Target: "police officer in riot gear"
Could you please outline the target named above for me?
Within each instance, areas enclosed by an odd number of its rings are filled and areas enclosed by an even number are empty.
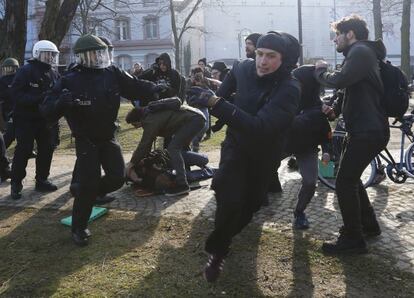
[[[14,129],[12,126],[12,122],[9,123],[11,111],[13,106],[11,98],[10,89],[11,84],[14,78],[16,72],[19,67],[19,63],[16,59],[12,58],[6,58],[1,65],[0,90],[0,97],[1,111],[2,123],[6,126],[2,128],[6,130],[4,137],[0,132],[0,181],[2,182],[10,178],[11,172],[9,161],[6,155],[6,150],[7,146],[4,138],[12,132],[14,140]]]
[[[0,89],[0,99],[2,111],[2,115],[5,126],[5,131],[3,137],[4,137],[5,147],[8,148],[15,138],[14,127],[12,119],[13,102],[10,88],[13,81],[18,68],[19,68],[19,63],[16,59],[12,58],[8,58],[3,61],[1,68]]]
[[[94,203],[97,197],[103,196],[120,188],[124,182],[124,161],[120,147],[114,136],[116,128],[115,122],[117,118],[121,96],[129,99],[140,98],[151,99],[157,90],[155,83],[137,79],[116,67],[110,65],[107,45],[100,39],[93,35],[86,35],[79,38],[74,46],[77,65],[58,81],[51,95],[47,97],[42,106],[42,111],[46,117],[54,121],[64,115],[75,138],[77,160],[74,169],[70,190],[74,197],[72,224],[72,240],[79,246],[87,245],[90,234],[87,225]],[[101,177],[101,166],[106,174]]]
[[[33,57],[29,59],[28,63],[18,70],[12,84],[11,89],[14,101],[13,118],[17,143],[12,165],[11,182],[11,195],[12,199],[21,199],[22,181],[26,175],[26,168],[28,160],[32,153],[34,142],[36,140],[38,153],[36,159],[36,183],[35,188],[37,191],[48,192],[57,190],[57,187],[48,180],[49,172],[54,148],[51,135],[52,131],[50,126],[43,117],[39,110],[39,105],[44,99],[47,92],[51,90],[58,78],[58,72],[54,69],[58,64],[59,52],[55,44],[46,40],[36,42],[33,48]]]

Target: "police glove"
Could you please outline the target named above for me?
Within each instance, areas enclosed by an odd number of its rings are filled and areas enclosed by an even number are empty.
[[[169,88],[169,86],[165,84],[157,84],[159,85],[155,85],[152,89],[152,92],[155,93],[161,93],[166,92]]]
[[[76,101],[75,101],[71,92],[69,91],[64,91],[59,97],[56,104],[59,109],[64,109],[64,110],[73,108],[73,107],[77,105]]]

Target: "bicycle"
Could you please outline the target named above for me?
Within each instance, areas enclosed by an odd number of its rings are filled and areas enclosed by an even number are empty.
[[[414,135],[412,130],[412,126],[414,122],[414,114],[408,114],[399,119],[394,121],[389,128],[397,128],[401,130],[401,139],[399,151],[399,160],[397,163],[387,148],[386,148],[374,158],[364,171],[361,177],[364,187],[368,187],[372,185],[375,177],[379,170],[385,169],[387,176],[395,183],[404,183],[409,178],[414,178]],[[338,171],[340,158],[346,133],[344,123],[341,118],[332,134],[332,138],[330,142],[322,147],[319,151],[319,171],[318,176],[320,181],[331,189],[335,189],[336,176]],[[406,137],[412,144],[405,151],[405,141]],[[402,125],[395,125],[398,121]]]

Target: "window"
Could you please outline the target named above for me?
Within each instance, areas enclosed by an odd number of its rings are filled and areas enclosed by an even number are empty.
[[[122,55],[117,58],[117,65],[122,69],[128,71],[132,68],[132,60],[131,56],[126,55]]]
[[[159,28],[158,22],[158,18],[154,17],[148,17],[144,19],[144,38],[147,39],[158,39],[158,26]]]
[[[104,35],[104,29],[102,25],[102,21],[99,21],[101,20],[91,18],[88,22],[89,30],[90,33],[97,36],[101,36]]]
[[[116,20],[116,36],[118,40],[129,40],[130,38],[130,23],[128,19],[118,19],[120,20]]]

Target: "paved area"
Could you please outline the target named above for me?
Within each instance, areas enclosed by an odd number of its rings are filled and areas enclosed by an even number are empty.
[[[414,235],[413,231],[414,213],[414,182],[409,181],[404,184],[395,184],[387,178],[381,185],[367,188],[378,216],[383,232],[381,236],[369,243],[373,257],[381,254],[395,257],[395,265],[404,270],[414,272]],[[215,205],[213,192],[209,188],[210,180],[199,183],[201,187],[191,192],[188,196],[177,198],[169,198],[163,195],[147,197],[136,197],[133,187],[125,186],[113,194],[118,198],[107,207],[112,211],[119,210],[126,210],[149,216],[184,216],[193,218],[200,216],[213,220]],[[10,182],[0,183],[0,206],[21,207],[29,207],[41,209],[71,210],[73,199],[69,191],[72,170],[75,158],[73,155],[62,155],[56,154],[52,163],[51,180],[57,184],[59,188],[57,192],[46,194],[39,193],[34,191],[34,160],[30,160],[27,169],[28,175],[24,182],[23,198],[17,202],[10,199]],[[270,196],[270,206],[264,208],[256,215],[254,220],[268,228],[277,229],[290,234],[294,233],[291,227],[292,215],[300,185],[300,175],[296,172],[291,172],[284,161],[280,170],[280,177],[284,193]],[[327,239],[335,237],[341,222],[341,217],[334,192],[321,184],[319,184],[314,198],[308,208],[307,213],[311,222],[311,228],[305,233],[317,239]],[[218,150],[208,153],[213,165],[218,163],[219,155]]]

